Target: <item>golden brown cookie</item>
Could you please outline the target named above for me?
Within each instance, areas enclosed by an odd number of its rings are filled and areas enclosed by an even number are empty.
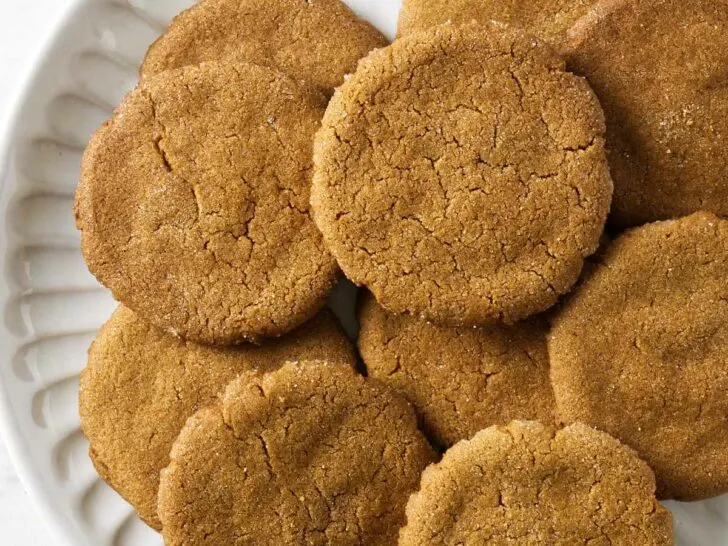
[[[467,23],[474,21],[483,24],[497,21],[520,28],[547,41],[557,47],[563,46],[567,39],[567,32],[578,19],[589,12],[589,8],[599,0],[540,0],[536,1],[522,0],[403,0],[398,25],[398,35],[402,36],[448,22],[457,23]]]
[[[506,427],[492,427],[480,432],[470,441],[462,441],[446,452],[441,462],[426,469],[422,477],[421,489],[410,498],[407,507],[407,523],[400,535],[399,546],[474,544],[534,546],[606,545],[668,546],[673,544],[672,517],[655,499],[655,479],[651,469],[630,450],[609,435],[579,424],[558,431],[535,422],[514,422]]]
[[[728,306],[728,222],[705,212],[677,220],[661,222],[634,229],[619,237],[601,256],[601,264],[594,267],[555,319],[549,343],[552,380],[559,413],[565,422],[582,421],[612,434],[635,449],[655,470],[660,497],[687,500],[705,498],[728,492]]]
[[[77,224],[82,233],[82,249],[89,268],[117,299],[159,327],[197,342],[226,344],[280,335],[303,323],[321,308],[337,277],[337,267],[309,215],[312,140],[326,105],[321,95],[270,69],[248,64],[233,65],[210,63],[172,71],[145,80],[124,99],[115,116],[94,135],[85,153],[76,201]]]
[[[604,151],[604,123],[599,103],[584,80],[564,71],[564,63],[549,47],[519,31],[497,27],[444,25],[400,39],[388,48],[371,53],[335,95],[328,108],[314,147],[315,172],[312,193],[312,212],[329,248],[348,277],[358,284],[366,285],[384,307],[393,312],[407,312],[447,326],[470,326],[502,322],[511,323],[548,308],[576,282],[585,257],[596,250],[610,202],[612,188]]]
[[[632,226],[706,210],[722,215],[728,215],[728,181],[725,154],[728,143],[728,2],[724,0],[603,0],[595,9],[595,13],[580,20],[573,30],[568,52],[569,67],[587,78],[600,99],[605,111],[610,165],[615,184],[614,202],[610,221],[617,228]]]
[[[344,75],[354,70],[358,60],[374,48],[383,47],[388,43],[384,36],[368,23],[360,19],[340,0],[204,0],[177,16],[163,36],[152,45],[142,66],[141,73],[145,77],[178,67],[197,64],[203,61],[243,58],[256,63],[274,66],[296,79],[305,80],[329,96],[343,81]]]
[[[157,513],[157,495],[160,471],[168,465],[171,446],[189,416],[201,408],[215,401],[227,384],[241,373],[252,369],[271,370],[292,359],[303,360],[325,358],[329,361],[354,366],[356,362],[353,349],[330,311],[324,310],[312,320],[284,337],[267,342],[261,346],[245,345],[234,348],[215,348],[182,341],[167,334],[141,320],[127,308],[120,306],[101,331],[90,349],[88,365],[81,376],[80,409],[82,427],[90,443],[90,456],[102,478],[134,506],[141,518],[154,528],[161,529]]]
[[[399,527],[404,523],[404,509],[409,494],[416,489],[421,471],[435,456],[418,429],[411,406],[376,382],[357,375],[349,368],[321,363],[305,362],[287,365],[265,376],[245,374],[228,387],[221,405],[200,411],[190,419],[172,448],[171,463],[162,475],[158,507],[167,546],[198,544],[226,546],[235,543],[283,545],[316,544],[355,544],[390,545],[395,542]]]
[[[439,446],[448,447],[460,440],[469,438],[482,429],[495,424],[506,424],[515,419],[529,419],[554,422],[554,397],[550,386],[545,321],[533,319],[511,327],[496,326],[486,329],[440,327],[407,315],[395,315],[384,310],[371,296],[366,296],[359,313],[361,328],[358,345],[369,376],[378,379],[407,398],[417,411],[427,435]]]

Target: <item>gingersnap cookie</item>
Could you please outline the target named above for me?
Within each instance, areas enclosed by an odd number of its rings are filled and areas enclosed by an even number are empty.
[[[618,229],[706,210],[721,215],[728,215],[728,182],[726,178],[725,150],[728,146],[728,101],[726,69],[728,62],[728,3],[724,0],[605,0],[596,6],[594,15],[583,18],[574,27],[568,51],[569,66],[576,72],[586,77],[600,99],[606,115],[610,166],[615,185],[614,201],[610,220]]]
[[[448,22],[459,24],[475,21],[484,24],[496,21],[521,28],[559,48],[566,42],[568,31],[577,20],[588,13],[590,7],[599,0],[541,0],[537,2],[525,2],[521,0],[403,0],[398,23],[398,35],[402,36]]]
[[[426,469],[422,476],[421,489],[411,497],[407,505],[407,525],[401,530],[399,546],[461,544],[517,544],[523,546],[598,544],[665,546],[674,544],[671,513],[655,500],[655,478],[650,468],[629,449],[610,436],[578,423],[559,431],[535,422],[514,422],[505,427],[492,427],[480,432],[471,440],[462,441],[446,452],[441,462]]]
[[[549,378],[548,356],[546,344],[546,323],[540,319],[532,319],[511,327],[497,326],[486,329],[440,327],[407,315],[398,315],[387,312],[370,296],[366,296],[359,313],[361,328],[358,345],[369,376],[378,379],[404,396],[414,407],[429,438],[440,446],[448,447],[460,440],[472,437],[478,431],[495,424],[504,425],[515,419],[527,419],[553,422],[555,405]]]
[[[435,458],[432,450],[417,428],[414,414],[409,404],[378,383],[355,374],[351,368],[318,362],[304,362],[297,364],[289,363],[271,374],[245,374],[229,386],[220,405],[200,411],[189,420],[172,449],[170,466],[163,472],[158,503],[165,541],[168,546],[190,544],[229,545],[238,542],[278,545],[319,544],[394,544],[399,527],[404,523],[407,498],[416,489],[421,471]]]
[[[114,117],[93,136],[84,156],[76,203],[77,224],[82,233],[82,250],[90,271],[123,303],[156,326],[200,343],[228,344],[281,335],[313,316],[323,305],[337,277],[337,268],[309,214],[312,140],[326,105],[322,96],[271,69],[248,64],[211,63],[170,71],[144,81],[126,97]]]
[[[261,346],[244,345],[234,348],[218,348],[186,342],[169,335],[143,321],[127,308],[120,306],[100,332],[89,352],[88,364],[81,376],[80,409],[82,428],[90,443],[90,456],[101,477],[133,505],[142,519],[156,529],[162,528],[156,511],[159,473],[168,463],[171,446],[189,416],[201,408],[214,402],[226,385],[241,373],[253,369],[267,371],[275,369],[288,360],[326,359],[331,362],[354,366],[356,361],[353,349],[330,311],[324,309],[316,317],[288,335],[265,343]]]
[[[335,95],[328,108],[314,146],[313,217],[342,269],[353,282],[368,287],[384,307],[395,313],[407,312],[450,327],[514,322],[549,308],[577,279],[585,257],[595,252],[611,200],[611,182],[605,157],[603,116],[599,104],[585,81],[565,71],[563,62],[549,47],[517,30],[489,27],[444,25],[400,39],[388,48],[371,53]]]
[[[705,212],[677,220],[654,223],[625,233],[610,246],[555,319],[549,343],[552,381],[559,414],[565,422],[582,421],[612,434],[635,449],[656,473],[659,497],[689,500],[708,498],[728,491],[728,366],[728,222]]]
[[[360,19],[340,0],[204,0],[178,15],[170,25],[167,32],[150,47],[141,69],[142,77],[150,76],[164,71],[205,61],[243,58],[259,64],[274,66],[296,79],[305,80],[329,96],[343,81],[344,75],[355,70],[357,61],[373,49],[387,45],[387,39],[370,24]]]

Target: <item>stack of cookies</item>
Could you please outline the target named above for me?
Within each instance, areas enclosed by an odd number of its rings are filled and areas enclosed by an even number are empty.
[[[338,0],[203,0],[178,16],[147,54],[138,85],[90,141],[84,159],[75,210],[88,269],[122,302],[92,346],[81,382],[80,415],[97,471],[169,545],[292,544],[572,544],[673,545],[672,517],[657,499],[698,500],[728,492],[728,219],[728,76],[728,0],[555,0],[534,5],[516,0],[404,0],[397,40],[392,44]],[[358,354],[326,303],[342,274],[360,288]]]

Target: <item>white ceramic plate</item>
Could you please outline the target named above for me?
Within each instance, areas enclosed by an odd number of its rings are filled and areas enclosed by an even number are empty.
[[[73,5],[29,82],[2,148],[3,169],[0,196],[0,302],[3,317],[0,329],[0,400],[5,418],[0,424],[19,473],[62,543],[77,546],[144,546],[161,544],[161,539],[138,520],[131,508],[98,478],[88,458],[86,442],[80,431],[77,410],[77,378],[86,361],[86,350],[95,333],[116,306],[112,299],[86,270],[79,251],[79,238],[74,226],[72,202],[82,150],[90,134],[111,114],[113,108],[136,81],[136,70],[148,45],[156,38],[174,14],[190,5],[193,0],[79,0]],[[694,546],[728,546],[728,496],[704,502],[689,504],[669,503],[674,512],[680,544]],[[354,9],[392,37],[400,0],[347,0]]]

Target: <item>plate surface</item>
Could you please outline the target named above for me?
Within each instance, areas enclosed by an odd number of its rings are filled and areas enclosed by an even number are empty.
[[[83,147],[94,129],[110,116],[113,108],[136,82],[136,70],[149,44],[160,34],[173,15],[192,4],[192,0],[78,0],[70,10],[28,84],[2,148],[3,167],[0,191],[0,290],[0,400],[3,409],[1,425],[18,472],[63,544],[98,546],[159,546],[162,539],[138,520],[131,508],[98,478],[87,456],[87,444],[80,431],[77,408],[78,374],[85,364],[87,348],[98,329],[115,307],[115,302],[85,269],[79,250],[79,237],[74,226],[72,204]],[[694,546],[728,546],[728,496],[698,503],[667,503],[675,515],[678,544]],[[347,0],[354,10],[393,37],[400,0]],[[351,300],[341,293],[335,297],[334,307],[344,307]]]

